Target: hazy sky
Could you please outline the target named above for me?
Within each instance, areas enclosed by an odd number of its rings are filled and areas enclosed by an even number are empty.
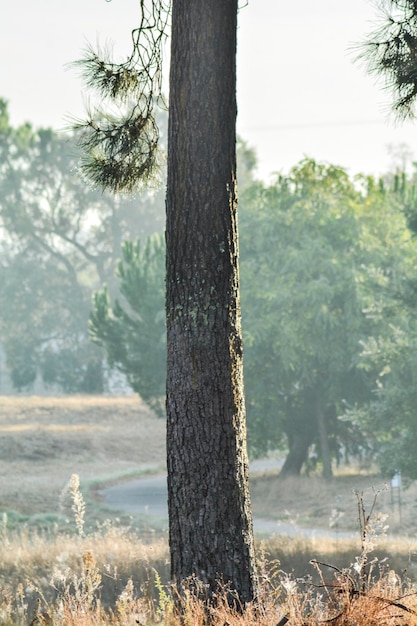
[[[361,66],[352,62],[356,54],[350,48],[372,30],[377,16],[371,0],[300,0],[296,2],[276,0],[250,0],[239,15],[238,52],[238,132],[257,150],[260,174],[265,178],[273,171],[286,171],[305,155],[347,167],[352,174],[361,171],[378,174],[387,170],[392,160],[387,145],[406,143],[417,159],[417,123],[397,125],[389,112],[389,96]],[[1,0],[3,7],[0,28],[1,63],[0,68],[0,96],[8,99],[13,124],[29,120],[36,126],[64,127],[68,116],[82,116],[83,106],[82,84],[74,69],[66,69],[64,65],[79,58],[86,43],[113,41],[116,55],[124,58],[129,50],[130,36],[138,11],[138,0],[13,0]]]

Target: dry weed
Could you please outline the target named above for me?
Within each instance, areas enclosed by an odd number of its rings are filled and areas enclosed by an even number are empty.
[[[166,543],[143,545],[135,534],[108,524],[92,535],[85,535],[45,537],[38,534],[3,534],[1,549],[4,559],[0,587],[0,625],[65,626],[127,626],[163,624],[167,626],[252,626],[315,626],[321,623],[337,626],[417,625],[417,610],[416,589],[408,580],[368,556],[366,571],[361,567],[362,553],[346,569],[316,561],[312,561],[316,576],[299,578],[282,572],[280,563],[270,561],[264,548],[260,549],[258,566],[260,585],[258,601],[245,607],[230,602],[231,594],[226,587],[208,604],[201,599],[203,595],[196,582],[183,588],[181,595],[182,611],[178,613],[168,582]]]

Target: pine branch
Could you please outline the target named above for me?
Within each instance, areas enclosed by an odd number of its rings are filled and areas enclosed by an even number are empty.
[[[84,57],[73,65],[81,68],[81,74],[88,87],[96,91],[103,103],[88,114],[87,120],[74,123],[73,128],[81,132],[79,143],[84,154],[80,166],[86,178],[101,189],[116,192],[131,192],[142,185],[152,183],[159,175],[161,157],[158,149],[159,131],[155,117],[155,107],[165,105],[162,93],[162,71],[163,45],[167,35],[170,10],[170,0],[140,0],[140,23],[138,28],[132,31],[132,53],[124,63],[113,62],[108,51],[95,51],[89,46]]]
[[[386,0],[381,6],[383,25],[373,33],[365,44],[360,46],[361,52],[358,59],[365,61],[368,71],[384,78],[386,86],[394,94],[393,108],[400,119],[415,118],[415,106],[417,95],[417,0]]]

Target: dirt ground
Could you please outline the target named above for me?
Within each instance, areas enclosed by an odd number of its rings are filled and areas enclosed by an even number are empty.
[[[98,397],[82,396],[60,397],[0,396],[0,515],[5,512],[10,516],[44,520],[59,514],[59,496],[73,473],[80,475],[82,489],[93,516],[98,514],[99,503],[92,497],[98,487],[135,478],[147,472],[157,473],[164,471],[165,457],[165,422],[155,416],[137,396],[125,397]],[[280,480],[276,471],[251,476],[251,491],[254,513],[257,517],[291,523],[301,526],[344,531],[358,529],[358,510],[356,492],[363,493],[368,511],[375,493],[379,492],[376,509],[389,516],[390,531],[400,534],[415,535],[417,528],[417,488],[414,483],[406,489],[392,491],[379,476],[344,467],[338,470],[333,481],[327,482],[315,477]]]
[[[391,489],[391,485],[376,474],[368,474],[357,471],[353,473],[348,472],[349,468],[340,468],[330,483],[317,477],[307,477],[279,479],[277,472],[251,477],[251,492],[253,509],[260,518],[273,519],[286,523],[292,523],[302,527],[354,533],[359,530],[359,519],[358,502],[362,498],[367,515],[370,511],[376,495],[373,519],[378,514],[387,516],[384,524],[389,526],[388,534],[415,536],[417,531],[417,487],[415,483],[404,485],[402,489]]]
[[[24,516],[47,515],[58,511],[60,494],[74,472],[80,476],[83,491],[101,483],[109,483],[132,476],[137,476],[148,470],[154,471],[163,469],[165,454],[165,420],[158,419],[137,396],[117,398],[80,396],[62,397],[18,397],[0,396],[0,513],[15,511]]]

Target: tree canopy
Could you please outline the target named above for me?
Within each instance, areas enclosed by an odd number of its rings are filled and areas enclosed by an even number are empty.
[[[103,389],[102,353],[88,341],[88,320],[93,289],[106,282],[112,295],[116,288],[114,272],[121,251],[122,241],[128,238],[144,237],[156,230],[161,230],[163,222],[163,201],[161,192],[145,192],[139,197],[131,199],[103,194],[87,187],[78,176],[78,152],[75,138],[56,133],[49,129],[34,129],[28,124],[15,128],[10,124],[7,103],[0,100],[0,226],[2,234],[0,279],[0,340],[3,345],[14,385],[17,389],[27,388],[40,374],[45,383],[57,385],[66,391],[99,391]]]
[[[261,453],[270,447],[290,447],[282,473],[298,473],[311,452],[322,463],[325,475],[331,475],[331,458],[340,459],[342,455],[364,453],[367,448],[375,455],[378,447],[375,434],[349,415],[349,409],[362,407],[365,414],[374,403],[378,385],[378,367],[367,367],[364,347],[381,333],[390,336],[392,325],[396,323],[401,306],[397,290],[399,282],[408,281],[408,273],[415,264],[415,250],[407,225],[403,195],[363,176],[351,181],[344,170],[305,159],[286,177],[280,177],[271,187],[253,186],[242,199],[242,303],[246,333],[245,354],[250,445]]]
[[[410,226],[415,209],[414,187],[402,177],[389,177],[389,184],[363,176],[350,178],[342,168],[305,159],[286,176],[280,175],[270,186],[256,181],[248,185],[241,195],[240,239],[241,245],[242,305],[245,346],[244,354],[248,421],[249,449],[254,456],[279,448],[288,453],[284,473],[298,473],[303,467],[307,472],[314,462],[331,474],[331,463],[352,456],[377,458],[383,471],[389,474],[394,466],[402,468],[404,473],[413,471],[405,456],[413,424],[414,386],[409,384],[413,371],[416,249]],[[138,286],[137,293],[151,293],[163,288],[161,278],[158,288],[151,273],[147,289]],[[153,308],[152,321],[159,327],[158,336],[164,333],[164,320],[160,318],[158,305]],[[151,381],[155,389],[162,389],[165,377],[163,369]],[[138,316],[145,301],[140,298],[134,306]],[[163,243],[155,250],[162,266]],[[126,333],[123,338],[128,344],[135,336]],[[138,343],[127,352],[142,350]],[[147,277],[146,260],[141,271]],[[129,275],[135,282],[135,271]]]

